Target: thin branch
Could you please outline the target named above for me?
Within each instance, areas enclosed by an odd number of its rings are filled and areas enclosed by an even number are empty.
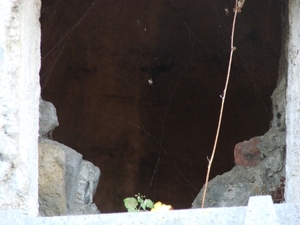
[[[208,183],[211,167],[214,157],[218,140],[221,125],[224,107],[225,100],[229,81],[231,68],[233,53],[236,48],[236,47],[233,46],[234,35],[237,13],[240,13],[243,6],[245,2],[245,0],[236,0],[235,7],[233,10],[234,11],[234,15],[232,28],[231,39],[231,47],[230,56],[226,81],[223,93],[223,95],[221,95],[222,100],[217,130],[215,138],[215,140],[211,156],[209,160],[208,168],[207,171],[206,178],[202,200],[202,206],[200,207],[204,208],[205,199],[207,190]]]

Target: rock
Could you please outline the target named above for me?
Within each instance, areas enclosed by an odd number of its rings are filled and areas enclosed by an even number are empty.
[[[246,206],[248,201],[249,196],[258,195],[264,191],[262,178],[257,174],[253,172],[253,168],[248,169],[242,166],[235,166],[232,170],[228,172],[221,175],[217,176],[209,182],[207,190],[205,202],[204,207],[221,207],[242,206]],[[200,208],[202,203],[203,189],[202,189],[192,204],[192,208]]]
[[[279,79],[278,82],[277,86],[273,93],[271,97],[272,101],[273,114],[273,118],[271,123],[271,127],[274,129],[278,129],[281,131],[285,132],[286,126],[285,122],[286,112],[285,107],[286,109],[286,91],[287,85],[285,76],[283,79]],[[284,75],[287,72],[283,72]]]
[[[65,155],[58,145],[54,145],[50,143],[46,140],[39,143],[39,210],[41,216],[49,216],[64,215],[68,214],[67,205],[66,195],[65,176]]]
[[[209,181],[206,196],[204,207],[219,207],[242,206],[246,206],[250,196],[261,195],[269,195],[274,196],[275,190],[282,187],[282,181],[285,176],[284,164],[285,160],[285,142],[283,141],[285,137],[285,133],[278,129],[271,129],[262,137],[256,137],[244,142],[238,143],[242,145],[238,148],[235,148],[235,157],[237,164],[233,169],[228,172],[216,177]],[[203,189],[202,189],[192,204],[192,208],[200,208],[202,203]],[[256,160],[250,161],[242,155],[245,153],[250,153]],[[263,158],[257,159],[258,155],[263,155]]]
[[[276,184],[269,184],[273,186],[277,186],[277,180],[280,180],[282,177],[282,170],[284,174],[285,168],[285,154],[286,144],[285,139],[287,134],[280,129],[271,129],[263,136],[262,140],[258,145],[259,150],[265,157],[265,158],[262,163],[265,167],[264,171],[265,171],[267,179],[276,177],[277,175]],[[268,181],[271,183],[272,179]]]
[[[42,137],[49,138],[49,136],[52,140],[51,134],[52,135],[53,130],[59,125],[58,120],[56,113],[56,110],[54,106],[51,102],[44,101],[44,100],[40,98],[40,104],[39,109],[40,113],[39,120],[39,136]]]
[[[40,118],[39,125],[40,125],[39,134],[39,206],[40,216],[53,216],[73,214],[94,214],[101,213],[93,202],[93,198],[99,181],[100,173],[100,169],[91,163],[82,159],[82,155],[68,147],[55,141],[50,140],[52,132],[58,125],[58,121],[55,108],[52,103],[40,99]]]
[[[61,144],[59,144],[61,148],[61,149],[64,153],[66,158],[65,164],[66,168],[65,180],[66,184],[66,192],[67,204],[70,212],[70,208],[72,209],[75,202],[77,191],[77,186],[82,160],[82,155],[70,148]],[[53,145],[55,144],[54,142]]]
[[[94,195],[99,181],[100,171],[98,168],[91,163],[82,159],[82,155],[78,153],[74,150],[58,142],[47,139],[41,139],[39,143],[39,193],[40,215],[43,216],[52,216],[73,214],[95,214],[100,213],[93,201],[93,195]]]
[[[285,93],[286,87],[286,75],[285,70],[282,70],[277,86],[272,95],[273,111],[273,117],[270,128],[262,137],[254,137],[248,141],[237,144],[234,151],[235,159],[237,165],[230,171],[209,181],[206,196],[204,207],[217,207],[240,206],[245,206],[250,196],[255,195],[271,195],[274,202],[284,201],[284,196],[282,196],[284,192],[285,168],[286,131],[285,126],[285,111],[286,97]],[[202,189],[192,204],[192,208],[200,208],[202,203],[203,189]],[[247,154],[251,155],[248,160]],[[280,191],[278,200],[278,191]]]
[[[97,186],[99,181],[100,171],[98,167],[96,167],[91,163],[87,161],[83,160],[81,164],[81,168],[80,170],[76,195],[73,203],[69,208],[69,212],[74,215],[75,214],[91,214],[100,213],[96,206],[93,202],[93,197],[96,191]]]
[[[238,165],[242,165],[246,167],[250,167],[257,166],[262,159],[261,153],[260,152],[257,146],[261,142],[261,138],[260,136],[258,137],[254,137],[252,138],[248,141],[244,141],[239,143],[235,145],[234,152],[235,163]]]

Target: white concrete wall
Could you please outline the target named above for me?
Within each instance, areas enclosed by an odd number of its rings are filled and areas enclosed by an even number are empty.
[[[39,99],[40,91],[38,74],[40,66],[40,27],[38,19],[40,14],[40,0],[0,0],[0,123],[0,210],[17,209],[32,215],[38,215],[38,160],[37,141],[38,137]],[[287,203],[300,202],[300,79],[300,0],[289,0],[289,37],[287,45],[288,55],[288,78],[286,118],[287,131],[286,188],[285,196]]]
[[[287,47],[288,53],[288,63],[287,86],[286,98],[287,102],[286,109],[286,127],[287,131],[286,136],[286,177],[285,198],[287,203],[300,203],[300,0],[289,0],[289,19],[288,21],[289,31]]]
[[[38,215],[38,135],[39,103],[40,89],[39,80],[40,58],[40,26],[39,22],[40,8],[40,0],[0,0],[0,109],[0,210],[13,209],[17,209],[29,214],[34,215]]]

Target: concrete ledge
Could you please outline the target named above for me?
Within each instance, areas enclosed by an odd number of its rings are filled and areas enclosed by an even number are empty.
[[[252,197],[249,199],[246,216],[245,221],[245,225],[268,224],[277,225],[279,225],[279,221],[276,214],[273,204],[271,196],[258,196],[256,197]]]
[[[231,225],[234,224],[253,224],[257,225],[264,224],[286,224],[293,225],[300,224],[300,204],[272,204],[271,196],[260,196],[258,197],[251,197],[249,201],[249,205],[245,207],[212,208],[200,209],[175,210],[166,212],[151,212],[129,213],[117,213],[93,215],[72,216],[50,217],[35,217],[22,214],[20,211],[0,211],[0,225],[5,225],[10,224],[19,225],[24,224],[37,225],[41,224],[46,225],[64,225],[69,224],[92,225],[96,224],[99,225],[108,224],[119,225],[123,224],[140,225],[144,224],[159,225],[174,225],[178,224],[182,225],[205,224]]]
[[[93,215],[72,216],[50,217],[33,217],[24,215],[19,212],[5,211],[0,212],[0,224],[3,225],[12,224],[17,225],[26,224],[35,225],[39,224],[48,225],[62,225],[69,224],[92,225],[100,225],[105,224],[122,225],[126,224],[135,225],[149,224],[154,225],[170,225],[181,224],[185,225],[202,224],[243,224],[246,213],[246,207],[235,207],[231,208],[218,208],[200,209],[180,210],[176,210],[165,212],[150,212],[128,213],[117,213]]]

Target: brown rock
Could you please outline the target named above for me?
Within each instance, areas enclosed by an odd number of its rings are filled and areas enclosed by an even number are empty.
[[[258,165],[262,158],[259,150],[257,147],[257,146],[261,141],[261,137],[259,136],[251,138],[249,141],[244,141],[239,143],[235,145],[234,152],[235,163],[238,165],[242,165],[246,167],[252,167]]]

